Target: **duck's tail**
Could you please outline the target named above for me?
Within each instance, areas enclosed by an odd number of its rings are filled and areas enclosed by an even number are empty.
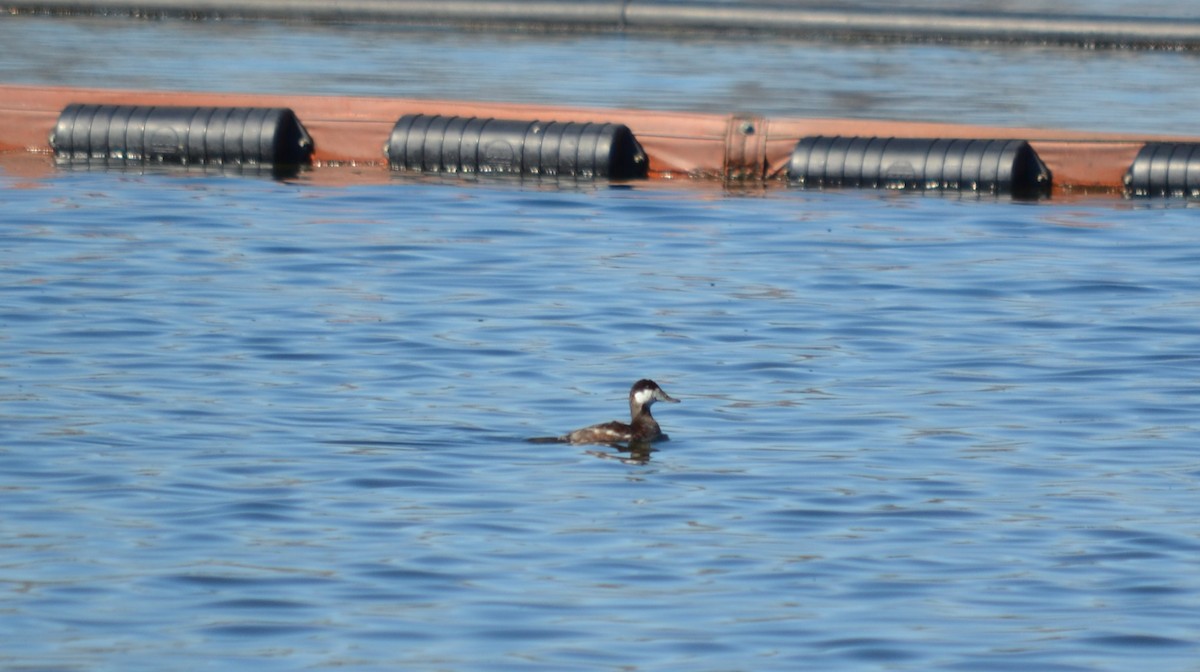
[[[565,436],[559,436],[557,437],[533,437],[526,439],[528,443],[542,444],[565,443],[569,443],[569,439]]]

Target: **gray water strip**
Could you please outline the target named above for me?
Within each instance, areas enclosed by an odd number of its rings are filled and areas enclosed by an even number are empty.
[[[847,40],[939,41],[1061,44],[1094,47],[1200,49],[1200,20],[1163,17],[1139,18],[1083,15],[856,8],[842,9],[759,3],[658,2],[634,0],[502,0],[0,0],[0,9],[12,13],[161,16],[196,18],[233,18],[354,22],[393,22],[402,24],[602,31],[671,32],[684,31],[733,34],[773,34]]]

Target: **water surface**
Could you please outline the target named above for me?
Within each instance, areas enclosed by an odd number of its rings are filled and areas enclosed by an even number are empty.
[[[202,665],[264,669],[843,670],[1192,670],[1197,656],[1197,413],[1200,408],[1195,213],[1182,205],[1099,200],[1053,205],[886,194],[777,191],[752,197],[674,187],[455,185],[414,179],[346,189],[248,179],[65,173],[33,182],[0,176],[0,485],[4,488],[0,579],[1,667],[64,669],[193,669]],[[656,408],[672,440],[641,462],[608,448],[528,445],[523,439],[622,416],[629,384],[650,376],[684,403]]]
[[[17,16],[0,18],[0,80],[5,83],[141,89],[375,96],[728,113],[741,112],[770,116],[902,120],[1177,135],[1195,135],[1194,110],[1200,108],[1200,70],[1197,52],[1098,50],[1044,46],[849,43],[776,37],[763,38],[415,30],[389,24],[340,26],[230,21],[131,20],[123,17],[65,18]],[[1178,17],[1196,12],[1194,5],[1174,3]]]

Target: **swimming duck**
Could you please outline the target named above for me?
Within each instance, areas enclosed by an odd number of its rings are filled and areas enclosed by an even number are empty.
[[[677,403],[681,401],[668,395],[657,383],[649,379],[642,379],[633,384],[629,393],[630,423],[615,421],[593,425],[578,429],[558,437],[536,437],[528,440],[535,443],[607,444],[605,445],[634,444],[644,445],[657,441],[665,441],[669,438],[661,429],[651,412],[651,406],[658,401]]]

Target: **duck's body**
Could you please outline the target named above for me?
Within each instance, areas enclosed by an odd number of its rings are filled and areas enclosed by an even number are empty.
[[[647,444],[657,441],[664,441],[669,439],[652,415],[650,409],[657,400],[679,404],[679,400],[668,396],[653,380],[641,379],[633,385],[629,394],[629,400],[631,419],[630,423],[615,421],[580,428],[560,437],[538,437],[529,441],[540,443],[603,444],[607,445],[622,444]]]

